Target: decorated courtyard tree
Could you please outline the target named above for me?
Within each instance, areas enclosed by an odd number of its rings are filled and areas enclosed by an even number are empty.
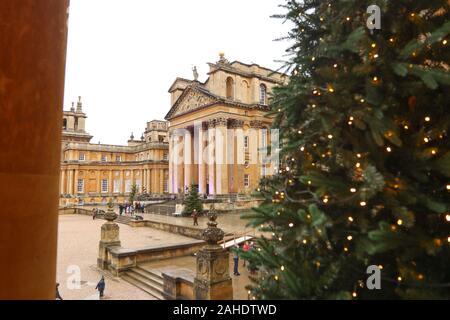
[[[195,208],[198,214],[199,214],[203,211],[202,207],[202,203],[196,186],[192,185],[190,186],[188,195],[185,198],[183,202],[184,208],[182,214],[184,216],[190,216],[192,213]]]
[[[283,7],[287,13],[279,16],[294,24],[288,37],[294,42],[289,52],[292,56],[287,65],[292,75],[288,84],[275,90],[272,105],[275,120],[274,127],[280,129],[281,151],[281,165],[277,173],[263,188],[264,204],[247,216],[251,224],[266,231],[267,236],[257,242],[259,248],[243,255],[260,270],[250,289],[251,295],[258,299],[367,299],[450,298],[450,146],[448,132],[450,125],[450,103],[449,50],[450,14],[447,0],[416,1],[412,0],[357,0],[335,1],[313,0],[289,0]],[[370,30],[367,26],[367,8],[374,3],[381,8],[381,30]],[[371,264],[381,269],[381,290],[369,290],[366,285],[367,269]]]

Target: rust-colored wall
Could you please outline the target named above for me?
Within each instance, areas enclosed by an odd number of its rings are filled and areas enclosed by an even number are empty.
[[[65,63],[67,32],[67,11],[69,0],[9,0],[0,2],[0,178],[0,299],[55,299],[55,293],[59,175]]]

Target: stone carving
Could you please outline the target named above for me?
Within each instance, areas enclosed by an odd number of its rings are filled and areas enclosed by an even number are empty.
[[[229,253],[218,244],[224,237],[224,233],[221,229],[217,227],[217,214],[213,208],[208,215],[209,219],[208,226],[202,233],[202,237],[208,244],[201,250],[197,253],[197,269],[196,276],[194,280],[194,295],[196,300],[233,300],[233,294],[232,280],[229,275]]]
[[[227,126],[228,122],[228,119],[226,118],[221,117],[216,119],[214,120],[216,120],[215,123],[216,126]]]
[[[263,123],[262,121],[254,120],[255,121],[250,121],[250,127],[253,128],[257,128],[259,129],[263,127]]]
[[[224,232],[221,228],[217,228],[217,214],[214,210],[210,210],[212,211],[208,214],[209,220],[208,224],[207,222],[208,227],[202,233],[202,238],[207,242],[210,247],[215,247],[219,241],[223,240],[224,236]]]
[[[228,125],[230,129],[232,129],[243,128],[244,124],[244,122],[245,121],[236,119],[232,119],[229,121],[229,125]]]
[[[195,65],[192,70],[193,71],[194,81],[198,81],[199,75],[197,69],[197,68]]]
[[[117,215],[114,211],[114,204],[112,200],[113,199],[109,199],[109,201],[107,205],[107,209],[108,207],[106,214],[104,215],[105,219],[106,220],[111,223],[115,220],[116,220],[118,216]]]
[[[187,112],[193,110],[211,103],[215,101],[215,100],[203,94],[201,94],[196,91],[190,90],[190,91],[179,104],[176,111],[174,115],[182,114]]]
[[[111,198],[108,203],[108,208],[106,213],[103,217],[108,221],[102,225],[101,230],[101,238],[99,244],[99,248],[97,262],[97,266],[101,269],[109,269],[111,266],[110,255],[108,254],[109,248],[114,247],[118,247],[122,244],[119,239],[119,226],[113,221],[117,219],[117,215],[114,211],[114,204]]]

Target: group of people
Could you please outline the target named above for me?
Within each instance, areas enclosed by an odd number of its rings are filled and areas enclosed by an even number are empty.
[[[125,213],[125,214],[129,214],[132,215],[135,213],[144,213],[144,209],[145,209],[144,205],[139,202],[131,203],[125,202],[127,203],[121,204],[119,204],[119,214],[121,215]]]

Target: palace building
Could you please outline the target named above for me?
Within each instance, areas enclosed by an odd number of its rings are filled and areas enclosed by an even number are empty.
[[[169,193],[183,193],[192,185],[196,186],[201,194],[212,196],[239,194],[249,194],[257,188],[261,177],[272,175],[277,166],[274,162],[266,163],[264,153],[270,143],[270,131],[272,120],[267,114],[269,110],[268,103],[269,94],[275,86],[284,84],[288,79],[287,75],[253,64],[246,64],[238,61],[230,62],[221,54],[218,62],[209,64],[210,69],[205,83],[198,82],[198,69],[194,68],[194,80],[177,78],[170,88],[171,100],[171,108],[165,118],[169,123]]]
[[[169,89],[171,105],[164,121],[153,120],[149,122],[141,138],[136,141],[132,134],[126,146],[98,144],[90,143],[92,136],[85,131],[86,117],[80,96],[76,108],[73,103],[70,111],[64,111],[61,172],[60,181],[61,205],[106,203],[111,197],[117,202],[126,202],[133,185],[137,186],[139,192],[159,196],[166,194],[182,195],[192,185],[196,186],[201,194],[211,197],[236,194],[249,194],[257,188],[262,177],[273,175],[277,162],[267,161],[266,151],[271,142],[271,118],[267,115],[269,94],[275,86],[284,84],[288,79],[285,75],[255,64],[246,64],[238,61],[230,62],[221,54],[218,62],[209,64],[208,79],[203,83],[199,82],[196,67],[193,80],[177,78]]]
[[[168,192],[168,149],[167,122],[155,120],[149,122],[140,140],[135,140],[133,134],[126,146],[115,145],[95,144],[90,143],[92,136],[85,132],[85,120],[87,115],[83,113],[81,99],[80,97],[75,111],[73,104],[70,111],[64,111],[63,122],[62,155],[60,182],[60,205],[81,204],[91,204],[106,203],[111,197],[117,202],[125,202],[128,198],[132,185],[136,185],[139,193],[145,192],[155,195],[161,195]]]

